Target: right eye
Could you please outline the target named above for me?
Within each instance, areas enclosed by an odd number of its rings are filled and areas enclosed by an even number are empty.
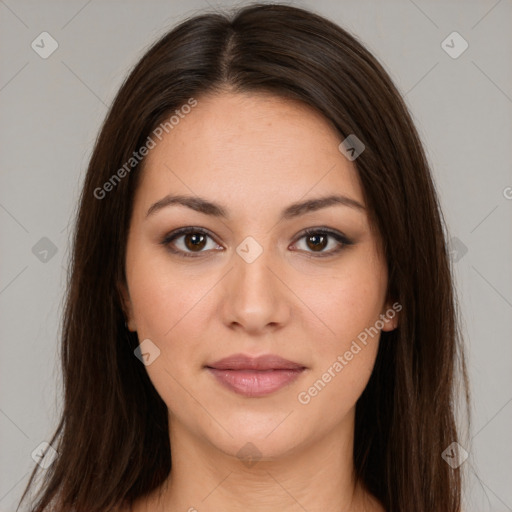
[[[213,249],[202,250],[207,246],[208,240],[209,237],[215,247],[216,244],[219,247],[213,240],[209,232],[201,228],[193,227],[184,227],[176,230],[166,235],[161,242],[161,244],[167,247],[172,253],[185,257],[198,257],[202,255],[202,253],[208,252]]]

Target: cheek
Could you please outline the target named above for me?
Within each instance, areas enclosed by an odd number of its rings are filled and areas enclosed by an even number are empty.
[[[327,424],[334,424],[340,421],[355,405],[365,388],[372,373],[379,345],[380,331],[374,327],[381,312],[381,288],[366,275],[364,279],[355,275],[349,279],[332,280],[327,295],[329,300],[316,303],[323,306],[321,319],[329,328],[329,336],[314,336],[309,327],[309,337],[314,340],[312,371],[297,394],[296,399],[303,412],[312,418],[325,415],[325,411],[330,410]]]
[[[314,368],[305,388],[301,390],[304,394],[302,404],[306,401],[312,405],[310,412],[316,407],[323,407],[331,400],[344,405],[337,413],[342,415],[353,406],[365,388],[373,369],[379,345],[380,331],[375,324],[380,318],[385,298],[387,273],[384,266],[374,258],[370,259],[359,258],[352,261],[334,277],[322,280],[323,287],[310,283],[307,287],[308,306],[317,313],[322,321],[320,325],[323,335],[314,335],[311,325],[305,327],[308,337],[315,340],[313,354]]]
[[[199,303],[208,288],[208,282],[213,280],[212,276],[200,277],[169,264],[169,260],[163,251],[157,250],[140,250],[127,253],[127,275],[134,316],[140,338],[145,337],[158,339],[162,342],[172,335],[187,319]]]
[[[384,304],[386,288],[386,269],[377,261],[354,256],[353,261],[349,262],[335,274],[320,280],[310,282],[305,289],[303,284],[308,300],[308,306],[317,313],[325,328],[321,330],[327,335],[322,337],[327,351],[331,353],[333,348],[341,349],[348,343],[366,329],[374,325],[378,319]]]
[[[194,410],[195,405],[184,388],[196,396],[195,383],[190,381],[190,375],[199,370],[204,362],[202,356],[205,330],[199,319],[204,317],[202,298],[207,288],[204,281],[186,277],[175,270],[170,273],[169,266],[164,265],[156,259],[138,257],[132,259],[130,263],[131,279],[128,277],[134,317],[137,327],[139,342],[149,338],[159,349],[159,356],[146,369],[149,377],[161,397],[171,410],[187,411],[191,414]]]

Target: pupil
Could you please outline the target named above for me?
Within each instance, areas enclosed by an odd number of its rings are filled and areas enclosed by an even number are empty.
[[[313,242],[313,246],[309,248],[316,249],[323,249],[326,245],[326,237],[323,235],[311,235],[308,239],[308,244],[313,240],[320,238],[322,242]]]
[[[188,249],[201,249],[204,247],[205,243],[205,236],[201,234],[187,234],[185,237],[185,243]]]

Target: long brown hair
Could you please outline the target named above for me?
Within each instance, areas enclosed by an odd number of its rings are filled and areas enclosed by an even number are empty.
[[[138,345],[137,336],[126,329],[118,285],[124,281],[125,250],[134,194],[144,160],[130,168],[125,166],[161,122],[193,98],[223,90],[235,92],[264,92],[301,100],[323,114],[343,139],[353,133],[366,145],[355,162],[372,222],[381,237],[389,272],[389,296],[403,305],[398,329],[383,333],[373,374],[356,407],[354,462],[357,478],[391,512],[459,512],[462,492],[461,468],[452,469],[440,454],[459,438],[455,414],[458,383],[462,384],[465,403],[469,405],[469,390],[444,222],[426,157],[406,105],[385,70],[354,36],[321,16],[299,8],[275,4],[253,4],[229,14],[207,13],[187,19],[155,43],[137,64],[120,89],[102,127],[91,158],[79,204],[62,329],[63,412],[50,444],[60,453],[46,472],[33,511],[97,512],[110,510],[152,491],[165,481],[172,467],[166,405],[155,390],[144,368],[133,352]],[[38,471],[35,467],[22,498],[22,503]]]

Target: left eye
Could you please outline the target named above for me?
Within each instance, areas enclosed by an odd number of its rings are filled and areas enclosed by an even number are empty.
[[[189,257],[194,257],[220,246],[214,242],[210,234],[202,229],[189,227],[180,229],[166,236],[161,243],[165,246],[172,252],[180,256]],[[346,236],[338,232],[325,229],[308,229],[296,240],[300,241],[304,240],[306,245],[306,249],[298,249],[302,251],[311,253],[315,256],[327,256],[339,252],[346,246],[354,244]],[[208,247],[208,237],[212,242],[212,247]],[[331,250],[323,250],[330,245]],[[329,241],[334,242],[329,245]]]
[[[325,229],[309,229],[304,232],[298,240],[304,240],[306,248],[311,249],[311,251],[305,250],[305,252],[309,252],[316,253],[315,256],[328,256],[337,253],[342,250],[345,246],[352,245],[353,242],[341,233]],[[330,250],[323,250],[329,246],[329,238],[332,242]]]

